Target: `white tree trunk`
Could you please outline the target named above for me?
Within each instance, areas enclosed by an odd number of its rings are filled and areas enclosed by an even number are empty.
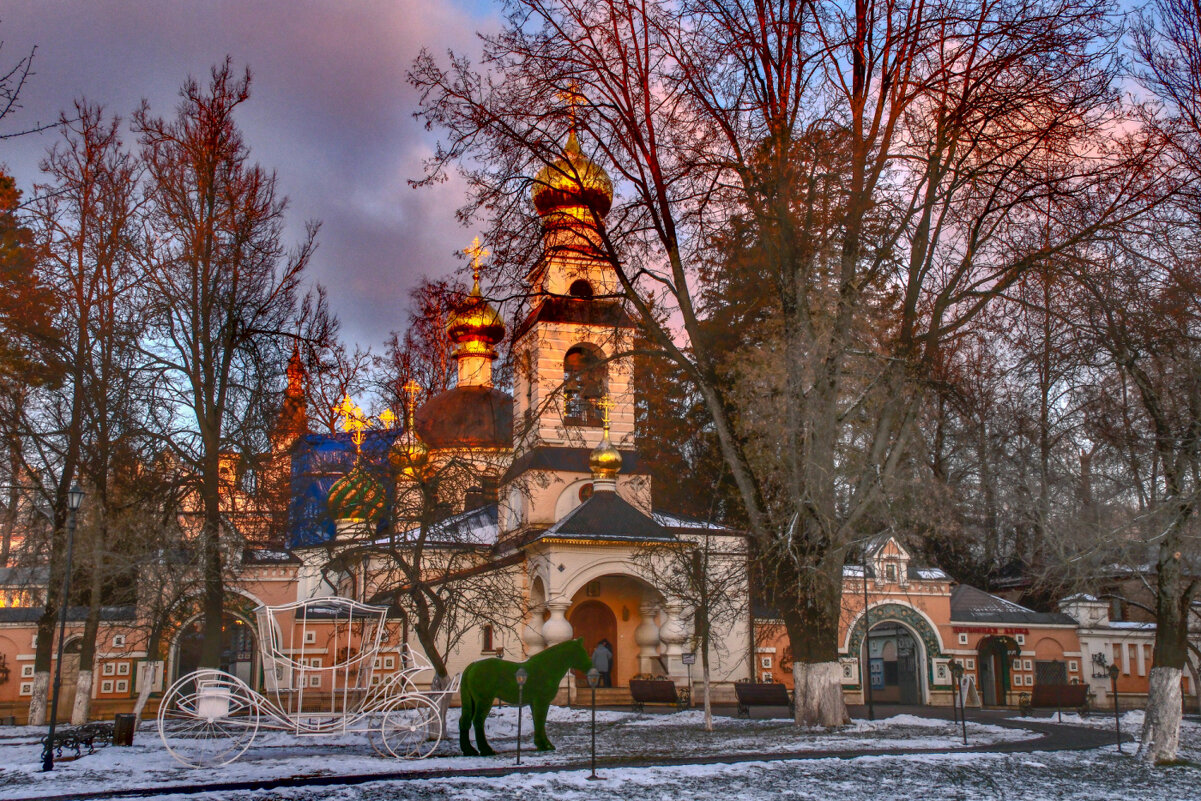
[[[1150,670],[1148,699],[1138,755],[1152,764],[1176,761],[1177,755],[1182,714],[1181,679],[1182,671],[1178,668],[1164,667],[1155,667]]]
[[[89,716],[94,672],[90,670],[79,670],[71,717],[71,725],[82,725],[88,722]]]
[[[439,711],[439,718],[437,722],[437,732],[431,726],[431,739],[444,737],[446,730],[446,722],[453,694],[447,693],[442,693],[437,704]],[[431,691],[438,691],[450,686],[452,682],[452,677],[441,677],[436,674],[431,681]],[[517,713],[520,714],[520,708]]]
[[[708,667],[704,665],[702,674],[703,688],[704,729],[709,732],[713,731],[712,709],[711,704],[710,672]]]
[[[156,661],[148,661],[138,664],[139,676],[139,693],[132,712],[139,721],[154,687],[154,681],[158,668],[163,663]]]
[[[795,722],[799,725],[818,725],[826,727],[836,727],[849,723],[850,719],[842,693],[842,669],[839,661],[809,664],[797,661],[793,665],[795,712]]]
[[[48,715],[49,691],[51,678],[49,671],[40,671],[35,674],[32,687],[32,695],[29,708],[29,726],[43,726],[47,725]]]

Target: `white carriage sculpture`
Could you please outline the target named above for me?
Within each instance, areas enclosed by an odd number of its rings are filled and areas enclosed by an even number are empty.
[[[175,759],[191,767],[213,767],[233,762],[247,750],[260,730],[280,731],[302,736],[365,734],[378,755],[421,760],[433,753],[444,731],[442,712],[460,682],[457,674],[445,689],[420,690],[413,677],[433,668],[406,645],[385,658],[379,652],[385,635],[387,607],[369,605],[334,596],[275,606],[262,606],[254,610],[265,693],[259,693],[239,678],[221,670],[201,669],[179,678],[164,695],[158,711],[158,727],[163,743]],[[395,659],[395,672],[384,672]]]

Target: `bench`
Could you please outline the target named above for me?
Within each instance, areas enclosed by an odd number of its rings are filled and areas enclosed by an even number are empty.
[[[787,707],[791,715],[795,715],[795,708],[794,703],[783,683],[756,683],[755,682],[735,682],[734,686],[738,705],[738,716],[750,718],[750,707],[764,707],[768,706]]]
[[[643,712],[646,704],[667,704],[674,705],[678,710],[682,710],[689,706],[691,701],[689,688],[678,688],[671,679],[630,679],[629,688],[633,702],[633,711],[638,712]]]
[[[64,728],[55,732],[54,741],[55,758],[60,759],[64,748],[74,749],[74,756],[78,759],[82,754],[82,749],[86,746],[88,755],[95,753],[96,746],[111,744],[113,736],[113,724],[96,722],[76,727]],[[48,738],[42,737],[41,742],[44,748]]]
[[[1089,689],[1087,685],[1080,683],[1074,684],[1051,684],[1035,685],[1032,693],[1021,693],[1019,697],[1019,706],[1022,716],[1028,715],[1033,708],[1075,709],[1083,716],[1087,716],[1089,709]]]

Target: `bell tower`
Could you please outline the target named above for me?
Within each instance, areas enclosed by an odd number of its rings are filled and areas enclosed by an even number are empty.
[[[631,390],[632,360],[618,355],[629,351],[635,326],[624,309],[618,277],[602,253],[599,240],[613,199],[613,184],[603,169],[584,154],[573,126],[562,155],[537,173],[531,197],[543,223],[543,255],[526,277],[537,298],[533,309],[514,333],[515,456],[538,446],[595,448],[602,439],[601,411],[597,404],[605,397],[612,399],[611,435],[618,447],[633,448],[634,400]]]
[[[604,474],[606,487],[649,512],[649,478],[637,463],[634,436],[633,362],[629,354],[636,325],[626,312],[618,276],[604,254],[601,239],[613,199],[613,184],[603,169],[584,154],[573,120],[562,154],[535,176],[531,198],[542,222],[543,254],[526,278],[536,300],[530,313],[513,333],[514,461],[506,476],[499,524],[503,532],[551,526],[597,489],[590,457],[599,446],[623,468],[621,476]]]

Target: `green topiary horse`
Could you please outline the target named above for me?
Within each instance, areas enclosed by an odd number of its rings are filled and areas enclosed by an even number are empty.
[[[496,754],[485,738],[484,722],[497,698],[515,706],[518,701],[518,689],[515,676],[518,668],[524,667],[529,675],[522,693],[522,706],[530,705],[534,724],[534,741],[538,751],[555,750],[546,735],[545,726],[547,712],[562,679],[569,669],[588,671],[592,663],[584,648],[582,637],[549,647],[521,663],[494,658],[479,660],[469,665],[463,672],[460,688],[462,708],[459,722],[461,751],[468,756]],[[474,726],[478,751],[470,745],[469,730]]]

